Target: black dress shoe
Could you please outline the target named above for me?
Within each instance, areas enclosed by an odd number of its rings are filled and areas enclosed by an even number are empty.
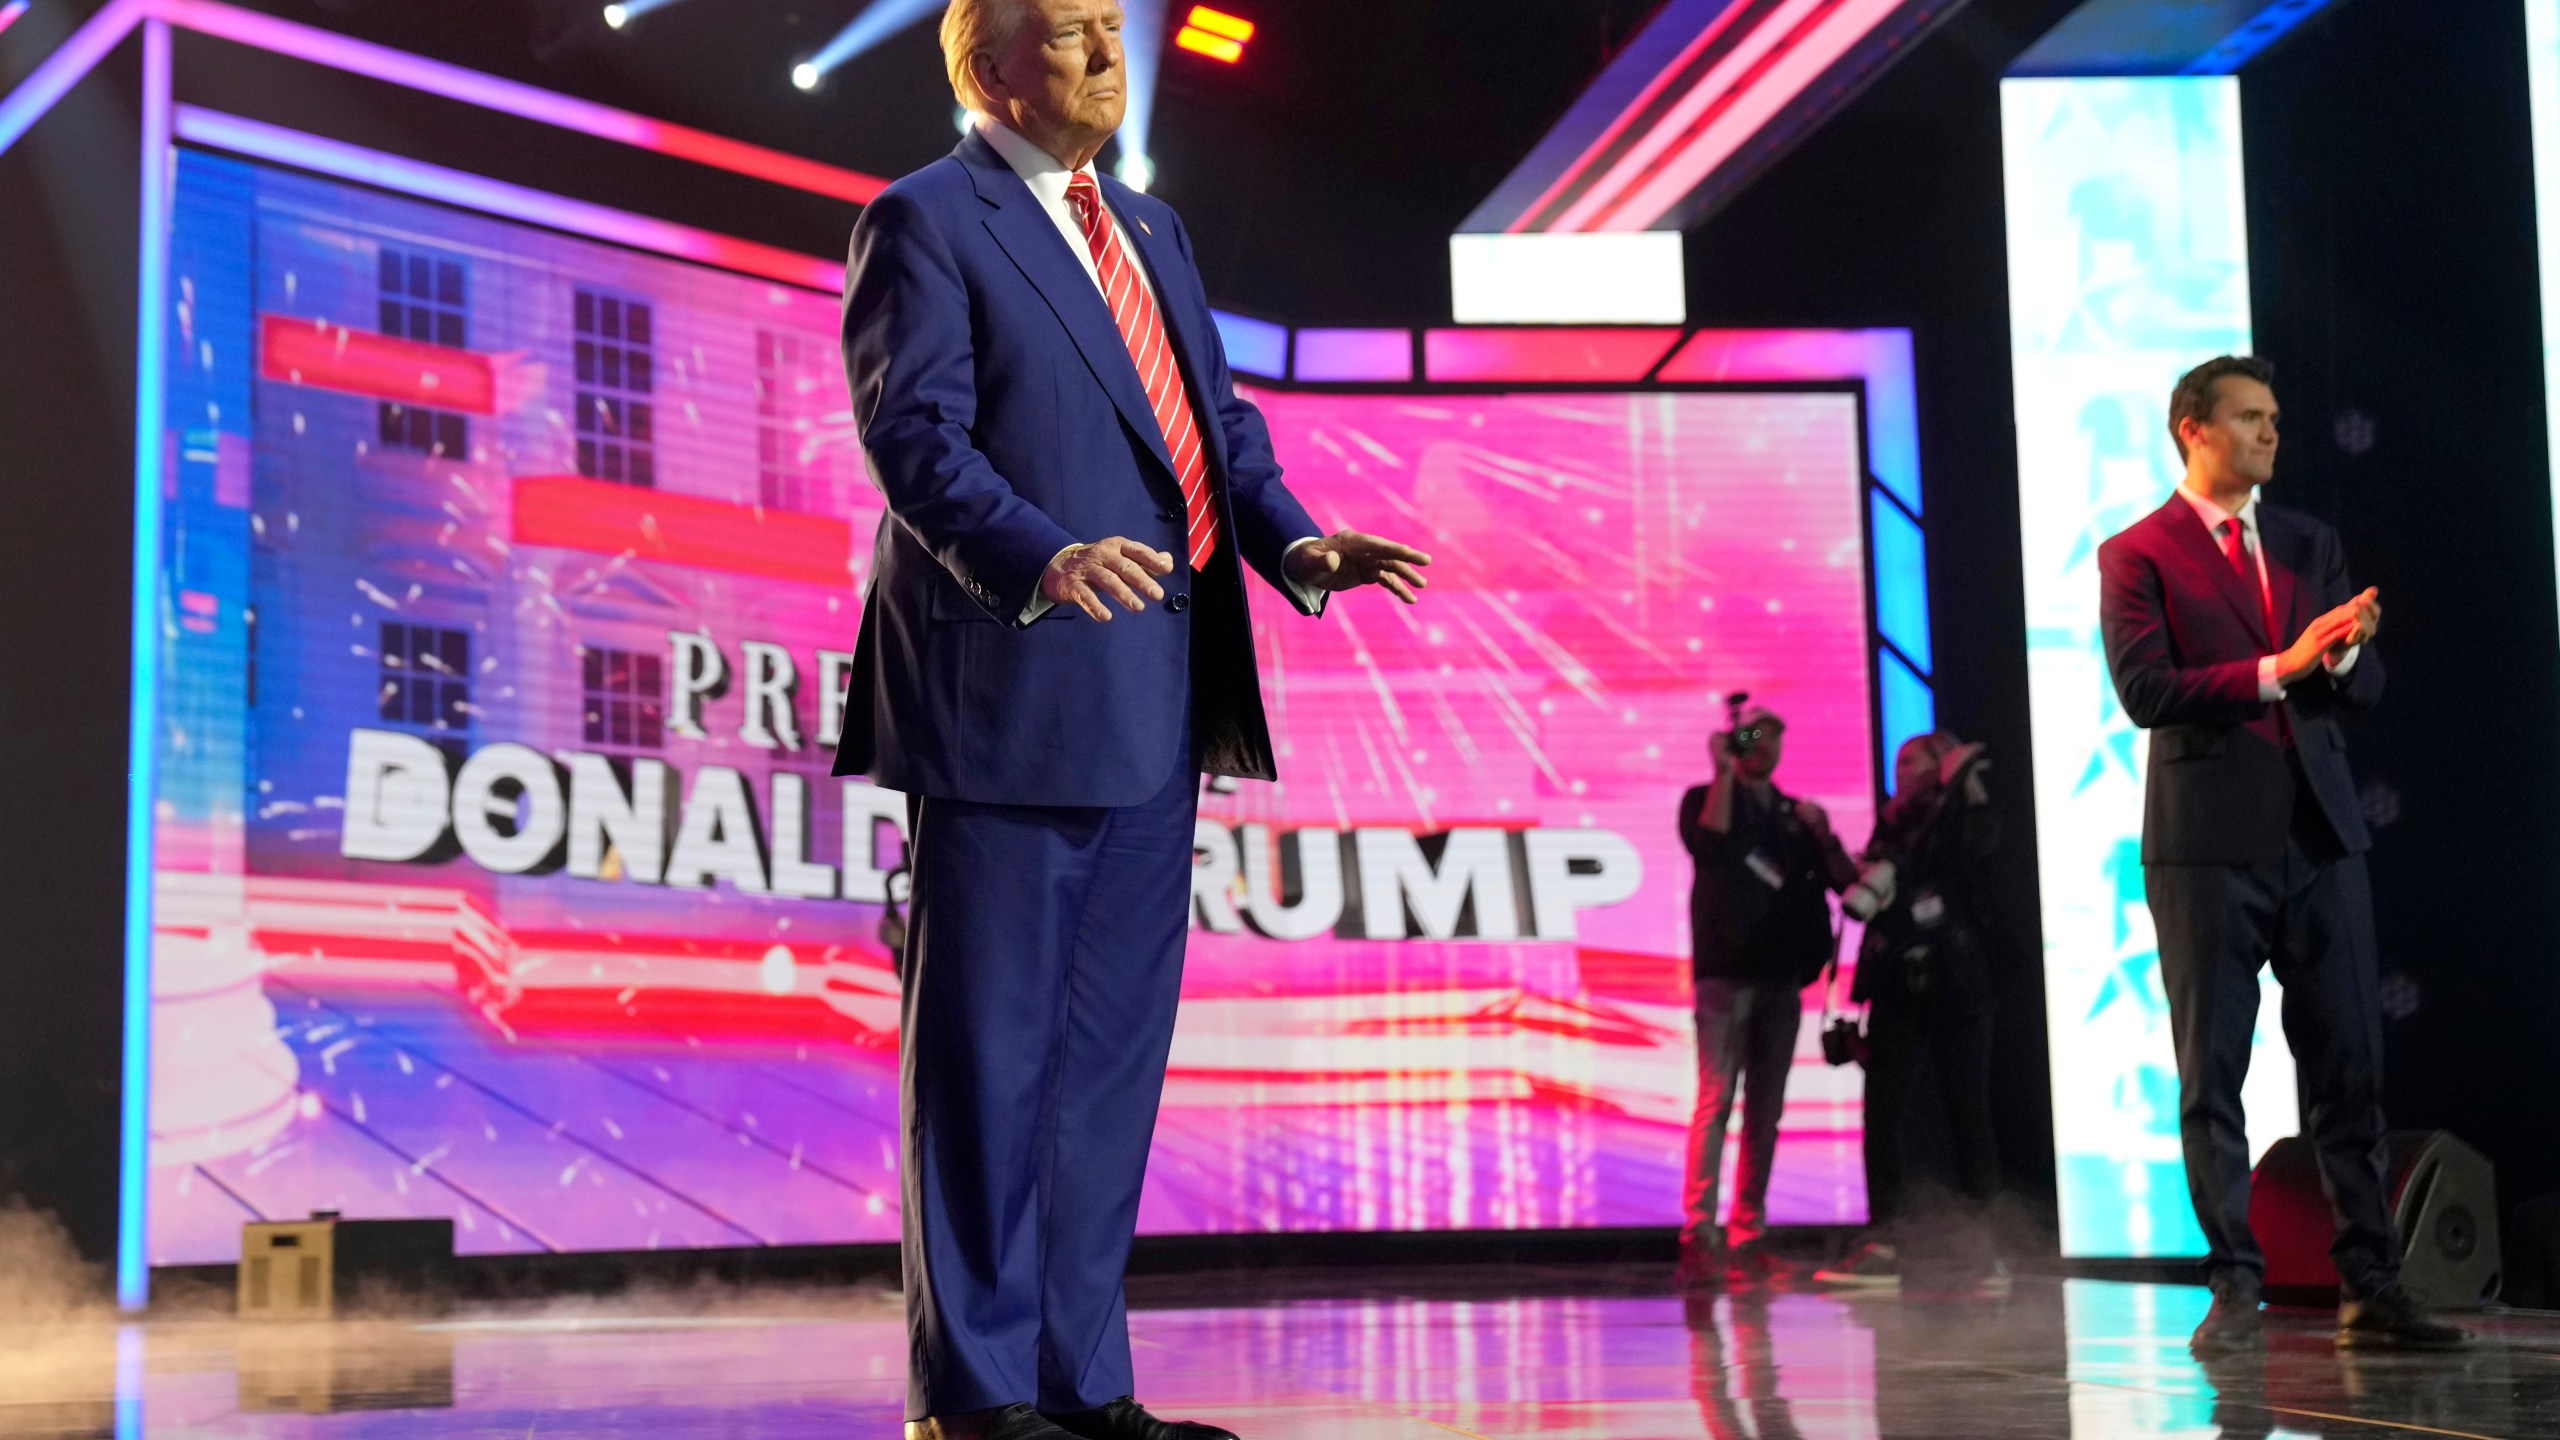
[[[1724,1285],[1728,1256],[1720,1243],[1701,1242],[1682,1245],[1674,1277],[1675,1287],[1683,1289],[1717,1289]]]
[[[1727,1257],[1726,1278],[1729,1284],[1741,1286],[1762,1284],[1788,1276],[1789,1268],[1785,1260],[1764,1242],[1755,1240],[1731,1247]]]
[[[1048,1420],[1065,1432],[1085,1440],[1239,1440],[1231,1431],[1198,1422],[1169,1422],[1156,1418],[1130,1397],[1122,1397],[1096,1409],[1048,1416]]]
[[[905,1425],[905,1440],[1072,1440],[1070,1434],[1036,1412],[1030,1404],[1020,1403],[1009,1406],[910,1421]]]
[[[2192,1334],[2189,1343],[2190,1352],[2200,1357],[2226,1356],[2264,1346],[2266,1338],[2262,1309],[2263,1295],[2260,1286],[2243,1281],[2232,1281],[2215,1285],[2215,1297],[2207,1315]]]
[[[2472,1339],[2466,1331],[2436,1320],[2397,1282],[2368,1298],[2342,1300],[2336,1342],[2338,1349],[2390,1349],[2432,1351],[2467,1349]]]

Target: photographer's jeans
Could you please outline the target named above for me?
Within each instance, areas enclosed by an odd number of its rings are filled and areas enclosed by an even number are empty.
[[[1726,1131],[1739,1085],[1743,1106],[1742,1143],[1736,1166],[1734,1200],[1725,1238],[1736,1247],[1759,1239],[1766,1230],[1766,1198],[1786,1089],[1802,1018],[1802,996],[1798,990],[1703,977],[1696,983],[1699,1087],[1689,1131],[1682,1246],[1716,1245],[1718,1197]]]

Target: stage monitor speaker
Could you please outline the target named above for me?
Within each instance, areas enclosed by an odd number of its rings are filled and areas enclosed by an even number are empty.
[[[323,1320],[336,1318],[356,1304],[411,1310],[439,1306],[450,1289],[455,1227],[450,1219],[344,1221],[335,1212],[321,1211],[306,1221],[245,1223],[238,1277],[238,1314],[242,1319]]]
[[[2487,1158],[2444,1131],[2403,1131],[2387,1136],[2386,1182],[2390,1206],[2404,1246],[2403,1283],[2423,1303],[2438,1309],[2476,1309],[2497,1293],[2501,1261],[2493,1168]],[[2249,1223],[2265,1255],[2268,1298],[2281,1303],[2334,1304],[2341,1284],[2330,1254],[2335,1226],[2308,1138],[2294,1135],[2272,1145],[2253,1174]]]

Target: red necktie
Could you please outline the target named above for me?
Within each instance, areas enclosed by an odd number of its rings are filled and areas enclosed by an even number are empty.
[[[2225,553],[2243,579],[2260,595],[2262,617],[2270,645],[2279,647],[2284,643],[2277,632],[2271,592],[2265,584],[2247,547],[2241,522],[2234,518],[2221,523]],[[2276,740],[2289,750],[2293,749],[2294,741],[2291,731],[2289,712],[2283,703],[2271,705]]]
[[[2241,522],[2236,518],[2223,521],[2221,528],[2224,534],[2226,555],[2243,579],[2260,597],[2262,618],[2270,645],[2280,645],[2270,594],[2246,545]]]
[[[1216,549],[1219,525],[1209,492],[1207,467],[1190,397],[1156,305],[1123,246],[1092,176],[1079,173],[1071,180],[1066,197],[1085,233],[1111,313],[1130,351],[1170,455],[1186,509],[1190,565],[1198,572]]]

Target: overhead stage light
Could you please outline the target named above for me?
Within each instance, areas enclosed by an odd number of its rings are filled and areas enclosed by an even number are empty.
[[[618,0],[603,7],[603,18],[608,27],[620,31],[639,18],[676,2],[676,0]]]
[[[1228,63],[1236,63],[1242,58],[1245,46],[1253,37],[1256,27],[1252,21],[1204,6],[1193,6],[1174,42],[1180,48]]]
[[[804,62],[795,66],[791,75],[792,84],[804,91],[814,91],[823,78],[823,73],[814,63]]]
[[[0,31],[4,31],[25,14],[30,7],[30,0],[9,0],[5,5],[0,5]]]

